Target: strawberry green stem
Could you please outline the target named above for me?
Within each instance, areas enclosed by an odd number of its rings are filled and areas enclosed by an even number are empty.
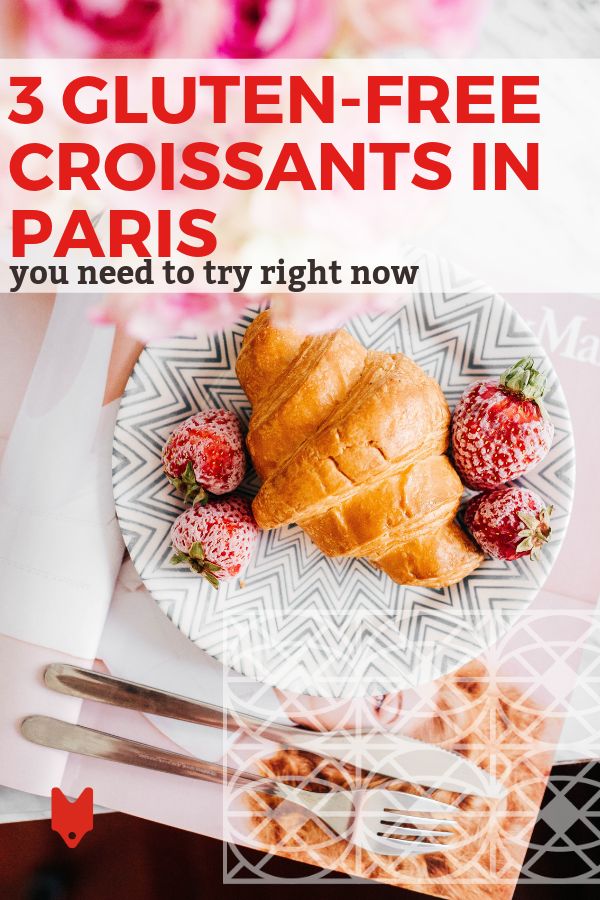
[[[220,572],[222,567],[209,561],[205,557],[203,545],[199,542],[194,542],[187,553],[176,549],[175,553],[170,560],[170,565],[177,565],[183,563],[187,564],[191,570],[205,578],[216,590],[220,585],[215,573]]]
[[[519,533],[520,542],[516,548],[518,552],[529,552],[530,558],[535,559],[539,557],[539,552],[545,543],[549,541],[551,534],[550,518],[553,512],[553,506],[548,504],[540,513],[538,517],[531,513],[521,512],[517,515],[525,527]]]
[[[535,369],[534,359],[530,356],[521,359],[505,371],[500,378],[500,385],[506,389],[519,395],[524,398],[539,403],[544,395],[546,387],[546,376],[542,373]]]
[[[186,502],[194,504],[198,504],[205,505],[208,499],[208,494],[201,485],[197,482],[192,463],[188,462],[184,471],[179,477],[168,477],[172,485],[183,494]]]

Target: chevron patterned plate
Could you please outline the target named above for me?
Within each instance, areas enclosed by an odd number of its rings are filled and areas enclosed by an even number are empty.
[[[498,640],[536,596],[559,550],[568,521],[573,491],[574,455],[570,422],[562,391],[548,359],[523,321],[502,298],[481,290],[481,286],[439,263],[438,275],[443,290],[399,302],[396,311],[353,320],[348,328],[366,347],[408,354],[441,384],[452,408],[467,383],[484,376],[497,376],[511,361],[530,353],[540,360],[550,379],[546,405],[557,429],[553,448],[540,467],[523,481],[555,506],[553,539],[540,562],[488,560],[465,581],[448,589],[435,590],[400,586],[362,560],[325,558],[296,525],[263,534],[242,582],[224,583],[217,592],[206,581],[170,564],[169,527],[182,508],[181,500],[162,474],[159,454],[172,427],[199,409],[216,406],[234,410],[246,425],[250,407],[235,375],[234,363],[246,328],[257,311],[251,310],[231,329],[211,337],[183,337],[152,344],[140,355],[122,402],[115,431],[113,480],[117,512],[125,540],[137,570],[164,613],[193,643],[241,674],[288,690],[327,697],[352,697],[398,690],[430,681],[468,662]],[[251,475],[241,488],[250,496],[257,490],[257,481]]]

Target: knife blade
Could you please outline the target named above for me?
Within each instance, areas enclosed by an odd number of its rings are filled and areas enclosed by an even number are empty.
[[[51,664],[45,670],[44,679],[47,686],[57,692],[145,713],[231,731],[243,730],[264,741],[275,743],[282,749],[294,748],[307,751],[327,759],[334,759],[368,772],[429,787],[489,798],[502,798],[507,793],[496,778],[461,755],[434,745],[394,733],[381,731],[355,732],[342,731],[318,732],[295,726],[276,723],[133,682],[67,664]]]

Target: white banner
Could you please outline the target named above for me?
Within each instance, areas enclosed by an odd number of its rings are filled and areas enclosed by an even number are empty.
[[[452,262],[501,292],[600,292],[600,124],[597,114],[600,79],[600,60],[281,60],[259,61],[197,60],[5,60],[0,81],[0,291],[80,292],[328,292],[411,293],[426,289],[418,262],[421,248]]]

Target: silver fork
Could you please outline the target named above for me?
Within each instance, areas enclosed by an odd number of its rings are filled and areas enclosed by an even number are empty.
[[[337,788],[324,794],[308,791],[280,780],[249,772],[244,772],[49,717],[35,715],[22,720],[21,730],[24,737],[37,744],[78,754],[100,758],[229,786],[243,791],[250,789],[281,798],[309,812],[334,834],[375,854],[397,856],[421,854],[451,848],[458,838],[456,819],[458,808],[429,798],[383,788],[346,790]],[[304,778],[301,783],[313,781],[323,786],[323,780]],[[278,807],[276,817],[282,812]]]
[[[379,855],[404,856],[435,852],[441,849],[449,850],[458,839],[456,820],[458,808],[429,798],[384,788],[358,789],[351,790],[337,789],[327,793],[312,792],[280,782],[275,782],[276,794],[312,813],[335,834],[362,848]]]

